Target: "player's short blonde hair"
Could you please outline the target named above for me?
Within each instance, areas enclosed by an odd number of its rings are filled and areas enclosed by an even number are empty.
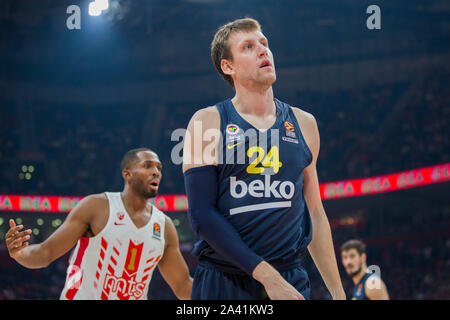
[[[221,64],[222,59],[232,60],[233,59],[230,47],[228,40],[231,34],[235,32],[244,31],[250,32],[251,31],[257,30],[261,31],[261,27],[258,21],[252,18],[241,18],[228,23],[219,28],[215,35],[211,44],[211,56],[214,66],[225,81],[234,87],[234,83],[232,77],[226,74],[222,71]]]

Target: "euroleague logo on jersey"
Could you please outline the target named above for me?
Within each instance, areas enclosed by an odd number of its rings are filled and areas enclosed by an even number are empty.
[[[153,238],[155,238],[159,240],[160,240],[161,236],[161,229],[159,223],[155,222],[153,225]]]
[[[362,291],[363,284],[362,283],[358,285],[356,295],[361,295],[361,291]]]
[[[295,127],[294,126],[291,122],[287,121],[285,121],[284,124],[286,130],[290,132],[294,132],[295,131]]]

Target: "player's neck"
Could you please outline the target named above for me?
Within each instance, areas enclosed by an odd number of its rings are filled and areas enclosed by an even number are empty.
[[[264,117],[270,115],[277,113],[276,112],[274,101],[273,91],[271,86],[266,89],[249,89],[249,88],[237,85],[236,90],[236,95],[232,98],[232,102],[236,109],[239,113],[248,114],[252,114],[258,116]]]
[[[125,187],[121,194],[122,201],[128,213],[128,214],[132,215],[141,213],[146,210],[148,201],[148,199],[144,198],[141,196],[139,196],[132,192],[129,188]]]
[[[352,277],[352,280],[354,283],[355,284],[359,283],[367,271],[367,267],[363,266],[360,271],[359,273]]]

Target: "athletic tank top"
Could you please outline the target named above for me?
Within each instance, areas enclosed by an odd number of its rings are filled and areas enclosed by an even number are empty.
[[[303,169],[311,163],[312,155],[303,137],[295,116],[290,106],[274,98],[276,109],[276,120],[271,128],[263,132],[255,128],[240,116],[232,104],[230,98],[216,105],[220,115],[222,136],[218,151],[219,155],[218,174],[219,184],[217,205],[220,213],[232,224],[248,247],[265,260],[277,265],[281,265],[300,261],[301,255],[312,239],[311,219],[303,195]],[[202,258],[230,268],[235,268],[211,248],[205,240],[201,239],[195,244],[193,253]]]
[[[165,220],[164,214],[152,205],[152,214],[148,224],[138,229],[134,224],[126,211],[119,192],[115,193],[106,193],[109,203],[109,217],[106,225],[100,233],[91,238],[83,237],[79,240],[71,257],[65,285],[60,298],[64,300],[71,300],[75,299],[86,300],[146,300],[151,277],[156,266],[163,254],[165,240],[164,236]]]
[[[365,284],[369,277],[373,275],[373,276],[377,276],[374,274],[370,273],[366,273],[356,285],[354,286],[352,294],[351,300],[368,300],[370,299],[366,296],[365,289]]]

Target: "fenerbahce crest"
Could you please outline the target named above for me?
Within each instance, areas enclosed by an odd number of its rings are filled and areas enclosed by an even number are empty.
[[[226,128],[226,141],[227,143],[235,141],[238,141],[242,139],[241,136],[243,136],[244,133],[242,131],[236,124],[228,124]]]
[[[226,129],[226,133],[230,135],[235,135],[239,133],[240,129],[237,125],[233,124],[228,124]]]

